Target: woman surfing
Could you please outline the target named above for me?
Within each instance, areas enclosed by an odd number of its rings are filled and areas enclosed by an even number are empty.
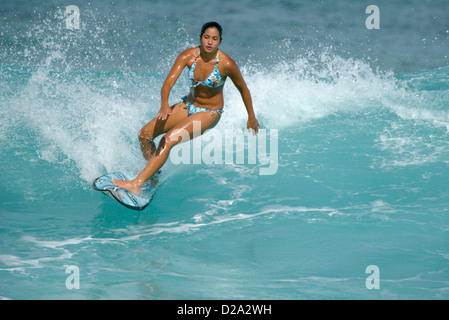
[[[214,127],[220,119],[224,107],[223,90],[226,79],[230,78],[240,93],[248,114],[247,128],[256,135],[260,127],[255,115],[252,104],[251,94],[236,63],[227,55],[218,48],[222,40],[222,28],[217,22],[208,22],[202,26],[200,37],[200,46],[188,49],[183,52],[178,56],[161,89],[161,106],[157,116],[143,127],[139,133],[139,140],[143,155],[148,162],[146,166],[134,180],[123,180],[111,179],[114,184],[138,196],[141,191],[143,184],[161,168],[168,158],[171,148],[179,143],[179,133],[183,130],[189,133],[189,138],[193,139],[194,122],[200,123],[201,133]],[[179,103],[169,107],[168,99],[170,92],[185,67],[189,68],[188,74],[192,83],[189,94],[184,96]],[[164,134],[156,148],[153,140],[161,134]]]

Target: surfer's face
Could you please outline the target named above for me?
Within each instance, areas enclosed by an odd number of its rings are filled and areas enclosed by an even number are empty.
[[[202,49],[203,50],[209,53],[213,52],[217,50],[219,45],[221,42],[220,34],[218,29],[214,27],[213,27],[206,29],[202,36],[200,36],[200,40]]]

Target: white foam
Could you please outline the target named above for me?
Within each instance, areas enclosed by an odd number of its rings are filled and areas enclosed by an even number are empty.
[[[55,73],[50,71],[55,61],[64,61],[64,52],[55,50],[46,57],[44,65],[36,70],[23,90],[10,101],[11,112],[8,117],[15,118],[16,124],[23,123],[28,129],[38,133],[37,158],[53,163],[69,164],[82,180],[87,182],[104,173],[119,170],[138,172],[145,162],[132,154],[138,147],[137,135],[140,128],[155,116],[159,107],[159,93],[165,74],[153,78],[133,73],[102,74],[97,72],[76,74],[63,72]],[[270,66],[247,65],[240,67],[252,94],[255,112],[263,128],[271,129],[300,128],[304,122],[325,117],[337,112],[361,112],[375,108],[388,108],[403,118],[427,120],[449,124],[449,113],[445,111],[431,111],[424,109],[410,109],[405,106],[409,96],[405,90],[398,87],[391,73],[383,73],[373,70],[368,63],[352,59],[346,59],[328,52],[317,54],[312,52],[291,61],[283,61],[282,57]],[[216,129],[223,130],[228,128],[246,130],[247,114],[240,94],[229,80],[225,88],[225,112]],[[177,86],[171,94],[171,100],[177,100],[177,94],[188,89]],[[183,77],[180,84],[185,82]]]
[[[12,105],[17,116],[28,126],[28,130],[36,131],[40,139],[38,146],[38,156],[43,160],[55,163],[68,160],[74,163],[79,172],[82,179],[90,181],[104,171],[111,171],[121,169],[117,164],[133,166],[140,161],[131,155],[137,141],[137,134],[142,118],[141,111],[146,104],[137,100],[132,102],[122,97],[113,90],[103,90],[80,79],[73,81],[65,80],[61,81],[59,77],[64,77],[63,74],[55,76],[46,71],[39,70],[32,75],[27,87],[17,96],[13,100]]]
[[[277,62],[268,67],[244,66],[242,72],[252,94],[254,107],[257,116],[267,128],[284,128],[298,125],[302,122],[324,117],[335,112],[359,112],[365,109],[381,105],[390,95],[397,96],[397,87],[392,73],[381,73],[372,69],[369,64],[353,59],[344,59],[339,56],[328,53],[317,54],[311,53],[307,56],[291,61],[283,61],[281,57]],[[238,91],[231,85],[226,88],[226,112],[232,113],[232,117],[223,116],[222,125],[227,128],[237,125],[246,126],[246,111]]]

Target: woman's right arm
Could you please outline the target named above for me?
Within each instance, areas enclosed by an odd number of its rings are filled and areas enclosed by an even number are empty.
[[[161,107],[157,116],[157,118],[161,120],[165,120],[171,112],[171,108],[170,108],[168,100],[170,92],[183,70],[188,64],[189,59],[190,55],[190,48],[181,53],[176,60],[172,68],[164,82],[161,91]]]

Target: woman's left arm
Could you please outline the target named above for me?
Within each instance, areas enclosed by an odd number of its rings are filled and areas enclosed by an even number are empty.
[[[248,130],[252,129],[254,132],[256,135],[260,126],[257,119],[256,119],[252,103],[252,100],[250,92],[242,75],[236,63],[232,59],[228,58],[227,68],[226,72],[240,93],[248,113],[248,117],[247,126]]]

